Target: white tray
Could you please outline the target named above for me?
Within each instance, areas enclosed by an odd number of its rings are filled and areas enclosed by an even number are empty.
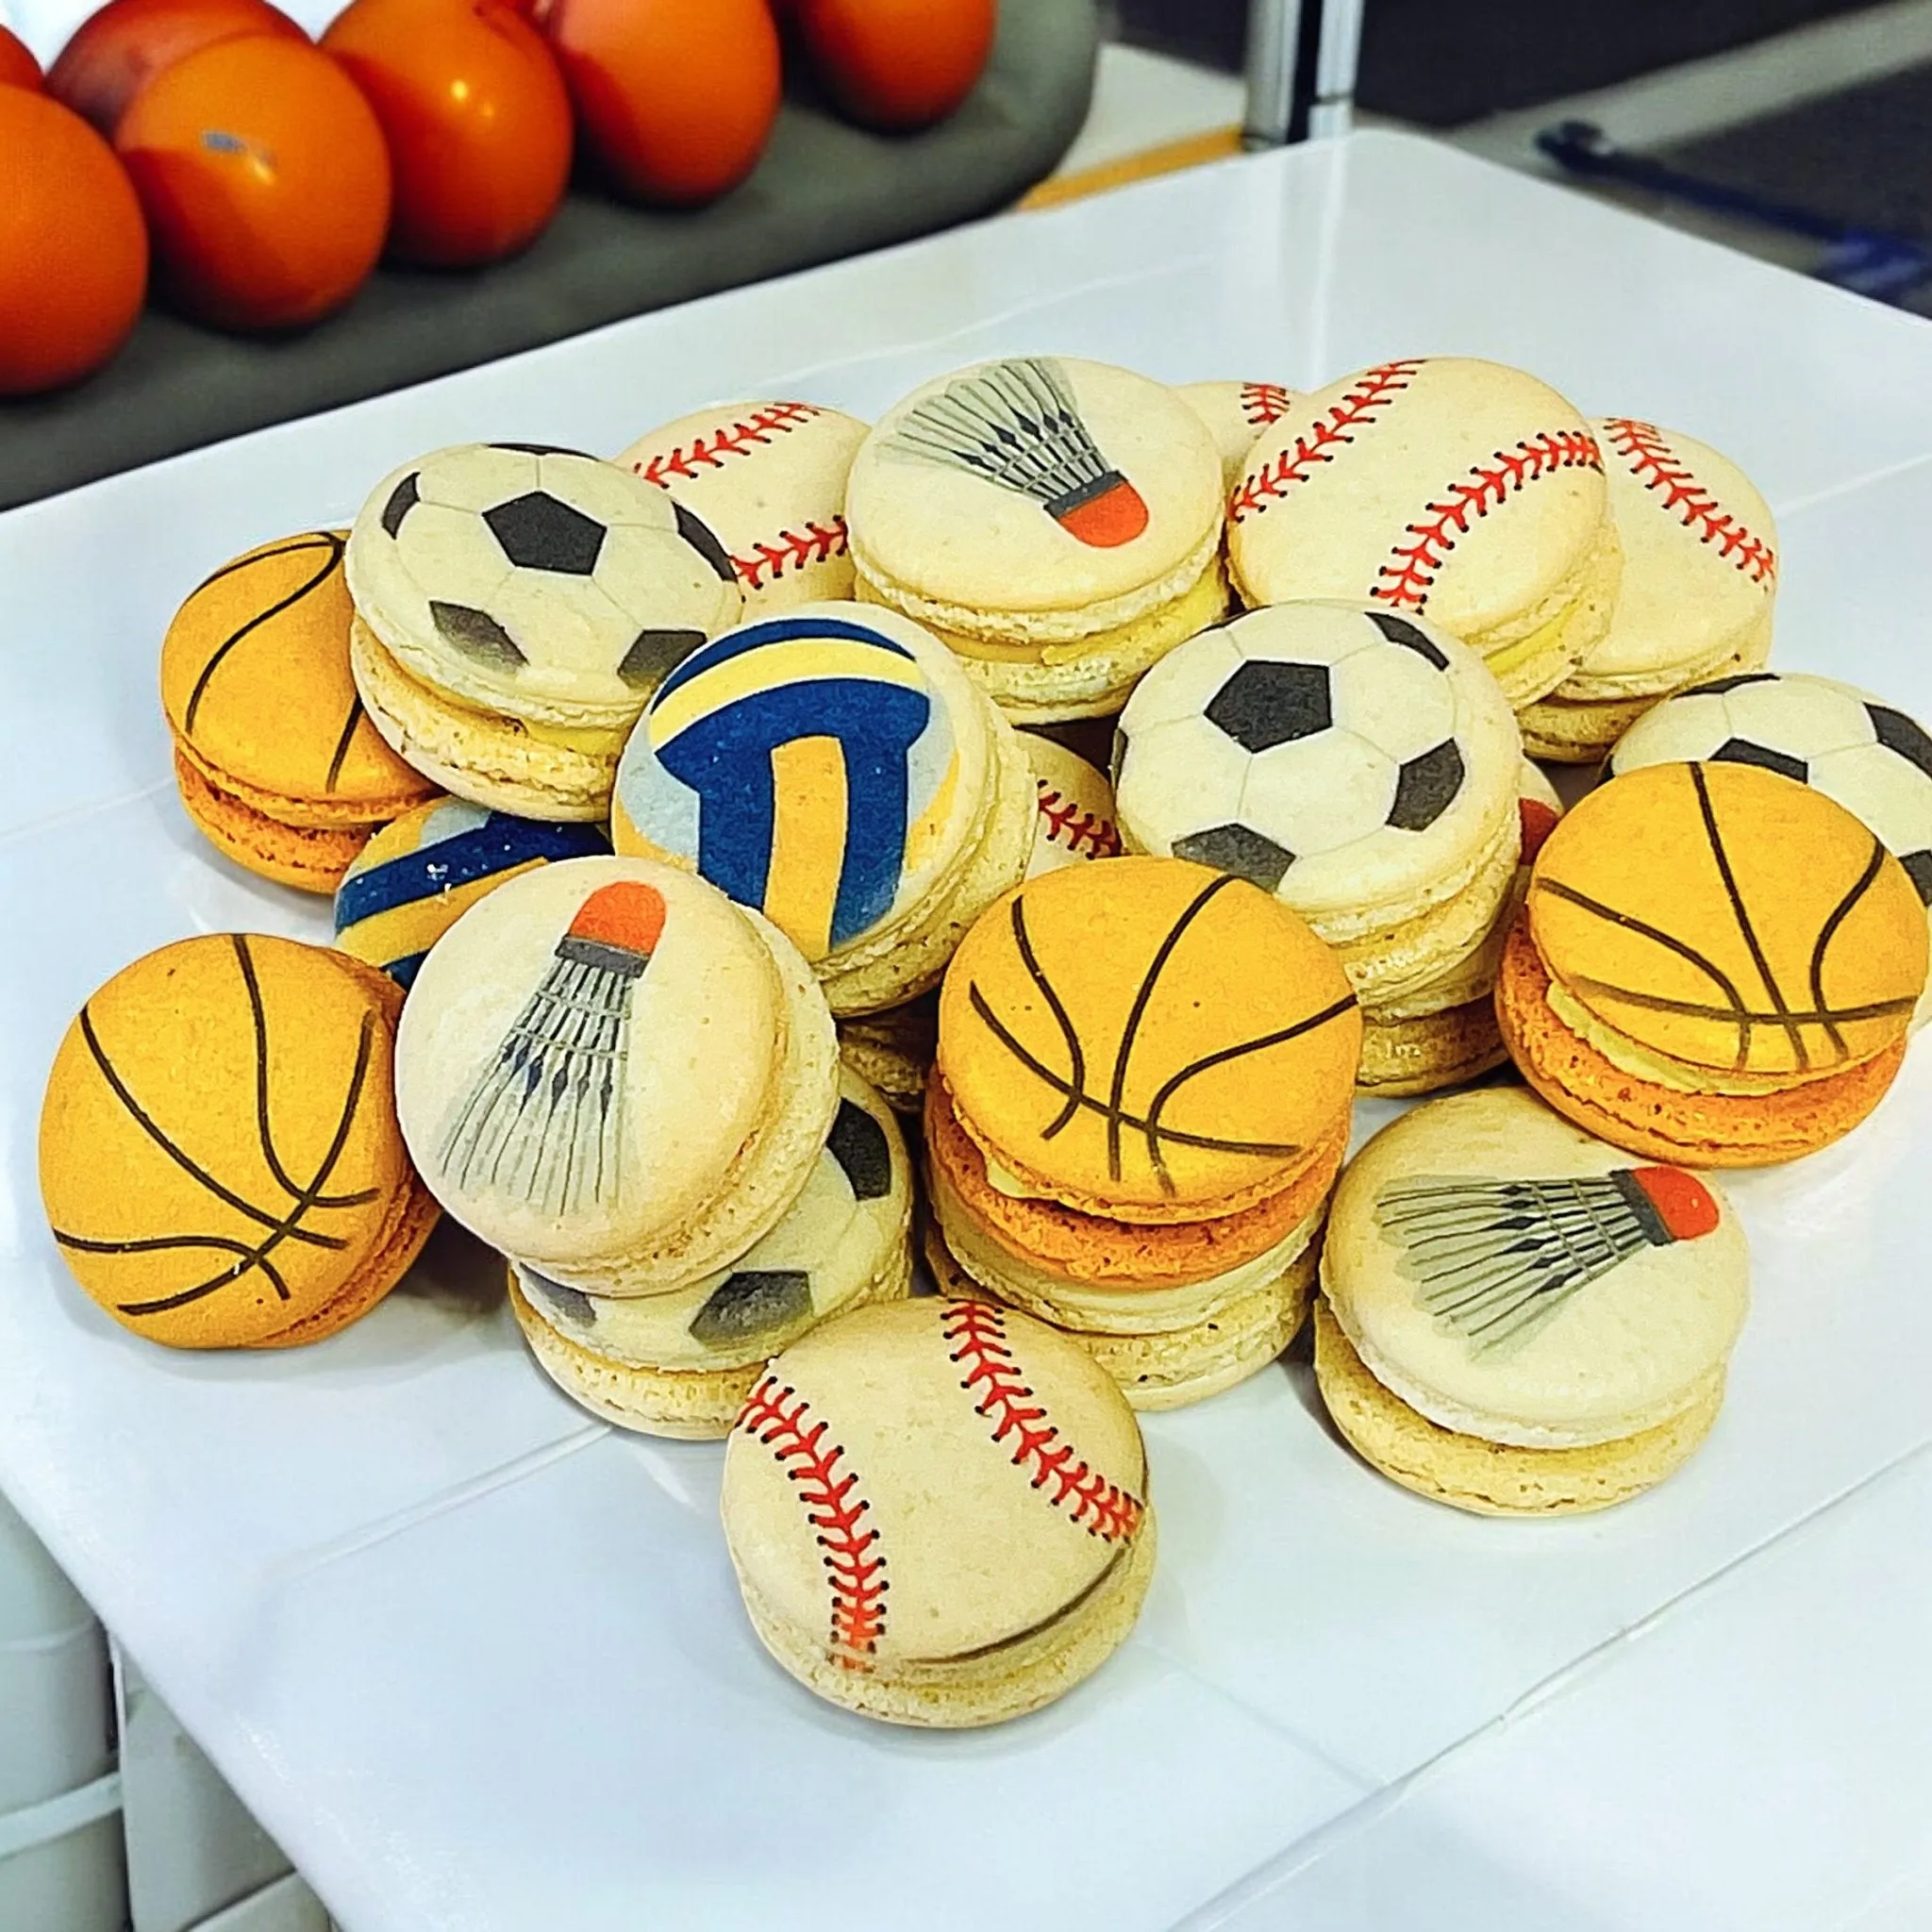
[[[32,1164],[39,1091],[58,1031],[91,988],[142,950],[190,931],[243,926],[321,938],[324,908],[225,868],[190,832],[173,795],[154,680],[158,640],[173,606],[204,571],[250,542],[351,511],[372,478],[430,444],[482,436],[608,448],[705,400],[792,391],[871,414],[918,379],[985,353],[1056,349],[1119,360],[1173,379],[1261,375],[1307,385],[1388,355],[1460,351],[1524,362],[1594,412],[1648,415],[1725,448],[1765,489],[1784,538],[1778,662],[1844,674],[1932,713],[1932,643],[1919,573],[1932,520],[1932,333],[1922,324],[1421,142],[1379,134],[1203,171],[731,294],[183,458],[0,518],[0,708],[14,749],[0,770],[0,895],[13,941],[0,972],[7,1205],[0,1238],[0,1482],[350,1932],[627,1932],[636,1925],[1158,1927],[1172,1923],[1657,1932],[1926,1924],[1932,1688],[1923,1648],[1932,1585],[1932,1294],[1925,1286],[1932,1062],[1923,1042],[1880,1113],[1835,1151],[1735,1185],[1754,1242],[1756,1307],[1713,1440],[1665,1489],[1600,1519],[1515,1525],[1458,1517],[1380,1482],[1327,1434],[1304,1374],[1286,1368],[1149,1427],[1164,1536],[1160,1570],[1136,1638],[1092,1683],[1039,1718],[975,1737],[893,1733],[822,1707],[766,1662],[741,1619],[715,1522],[717,1449],[628,1440],[588,1424],[533,1372],[462,1241],[440,1240],[422,1279],[344,1337],[289,1356],[176,1356],[127,1339],[77,1294],[42,1229]]]

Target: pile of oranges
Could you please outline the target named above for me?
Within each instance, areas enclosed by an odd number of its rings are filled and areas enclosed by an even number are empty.
[[[468,268],[519,252],[542,233],[561,200],[575,158],[621,195],[663,205],[694,206],[735,187],[758,162],[778,111],[783,31],[841,111],[876,128],[914,129],[950,113],[972,88],[991,48],[997,0],[352,0],[316,42],[268,0],[109,0],[78,28],[44,76],[28,49],[0,26],[0,396],[33,393],[75,381],[111,358],[135,323],[153,274],[158,291],[175,309],[216,327],[264,333],[306,327],[348,302],[380,258],[437,268]]]

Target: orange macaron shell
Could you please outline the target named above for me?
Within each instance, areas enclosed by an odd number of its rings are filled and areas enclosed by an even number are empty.
[[[1247,881],[1179,859],[1134,856],[1042,874],[996,902],[968,932],[941,986],[938,1059],[959,1124],[1011,1188],[1110,1220],[1155,1224],[1231,1216],[1283,1191],[1348,1114],[1360,1053],[1361,1015],[1336,956],[1286,907]]]
[[[1924,908],[1906,871],[1855,817],[1819,791],[1757,765],[1727,762],[1651,765],[1615,778],[1581,801],[1552,831],[1534,866],[1526,910],[1536,950],[1558,991],[1606,1034],[1613,1057],[1620,1039],[1687,1072],[1700,1088],[1699,1069],[1758,1086],[1818,1078],[1885,1054],[1905,1038],[1927,974]]]
[[[223,855],[256,874],[308,891],[332,894],[375,829],[367,823],[325,827],[291,824],[270,815],[212,782],[176,745],[174,773],[182,804],[193,824]]]
[[[1528,1083],[1557,1110],[1610,1143],[1647,1158],[1692,1166],[1737,1167],[1773,1164],[1802,1157],[1834,1141],[1864,1119],[1880,1102],[1904,1061],[1904,1041],[1837,1074],[1797,1083],[1778,1092],[1749,1095],[1688,1092],[1631,1074],[1562,1023],[1548,1003],[1550,978],[1524,919],[1519,919],[1505,947],[1495,995],[1499,1026],[1509,1054]]]
[[[928,1086],[924,1123],[926,1157],[972,1222],[988,1239],[1031,1269],[1071,1284],[1109,1289],[1168,1289],[1213,1279],[1258,1258],[1279,1245],[1319,1208],[1340,1171],[1350,1135],[1345,1112],[1286,1186],[1256,1204],[1225,1217],[1180,1224],[1126,1223],[1093,1215],[1053,1201],[1009,1195],[991,1185],[980,1148],[960,1125],[942,1078],[935,1073]]]
[[[80,1287],[123,1325],[151,1341],[189,1348],[284,1346],[321,1338],[366,1312],[403,1276],[438,1217],[405,1152],[393,1103],[393,1040],[403,993],[384,975],[333,952],[277,938],[225,934],[184,940],[137,960],[94,993],[67,1031],[50,1072],[40,1124],[40,1182],[53,1235]]]

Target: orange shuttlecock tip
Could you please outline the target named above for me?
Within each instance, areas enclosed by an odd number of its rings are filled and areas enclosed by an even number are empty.
[[[1531,864],[1559,821],[1558,813],[1541,799],[1519,798],[1519,812],[1521,830],[1521,863]]]
[[[1109,472],[1091,493],[1082,492],[1075,500],[1064,499],[1049,508],[1058,524],[1089,547],[1118,547],[1138,538],[1146,528],[1150,518],[1146,504],[1133,485],[1117,473]]]
[[[1715,1198],[1705,1185],[1693,1175],[1679,1169],[1656,1166],[1632,1169],[1631,1178],[1653,1207],[1673,1241],[1693,1240],[1714,1231],[1722,1217]]]
[[[662,896],[652,885],[625,880],[598,889],[583,904],[570,924],[569,937],[642,955],[651,954],[659,940],[667,913]]]

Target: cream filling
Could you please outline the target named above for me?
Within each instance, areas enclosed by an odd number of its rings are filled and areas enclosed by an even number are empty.
[[[1762,665],[1770,654],[1773,622],[1772,607],[1768,599],[1756,618],[1716,646],[1693,659],[1618,673],[1592,670],[1589,657],[1543,702],[1579,705],[1623,699],[1658,698],[1703,682],[1735,663],[1745,670]]]
[[[1595,591],[1610,567],[1620,578],[1624,554],[1614,523],[1607,505],[1593,540],[1579,552],[1570,570],[1543,598],[1507,617],[1467,635],[1464,641],[1482,654],[1494,671],[1500,666],[1516,668],[1547,645],[1551,632],[1569,619],[1574,607]]]

